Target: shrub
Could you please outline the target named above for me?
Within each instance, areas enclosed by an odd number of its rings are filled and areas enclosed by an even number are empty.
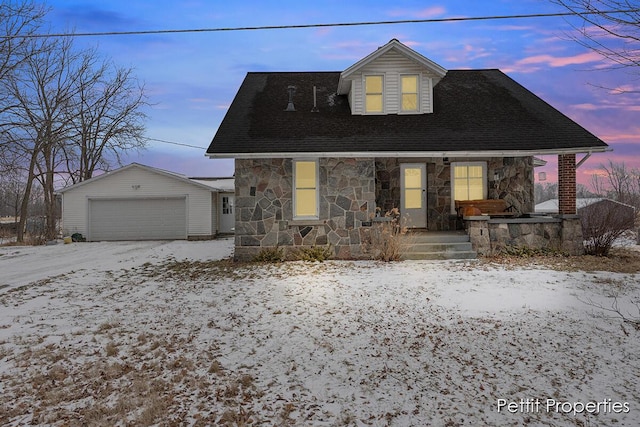
[[[271,263],[279,263],[284,261],[285,257],[283,248],[276,247],[270,248],[264,248],[255,256],[253,260],[254,262]]]
[[[370,249],[375,259],[381,260],[387,262],[400,260],[402,251],[402,246],[407,244],[406,240],[407,228],[400,225],[400,217],[398,209],[395,208],[385,214],[385,218],[390,219],[382,222],[375,222],[370,233]]]
[[[581,212],[581,220],[585,251],[588,255],[604,256],[608,256],[613,243],[625,232],[633,228],[635,218],[629,215],[625,215],[626,207],[615,203],[599,203],[591,206]]]
[[[303,247],[297,250],[295,256],[297,260],[306,261],[315,261],[322,262],[332,258],[333,252],[330,245],[326,246],[321,246]]]

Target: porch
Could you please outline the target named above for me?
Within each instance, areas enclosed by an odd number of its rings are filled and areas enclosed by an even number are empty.
[[[582,233],[579,215],[537,216],[533,215],[516,218],[493,218],[483,215],[463,218],[465,230],[457,231],[439,231],[411,230],[405,236],[401,259],[406,260],[461,260],[476,259],[478,255],[485,256],[496,254],[508,249],[523,248],[533,251],[546,251],[577,255],[583,254]]]

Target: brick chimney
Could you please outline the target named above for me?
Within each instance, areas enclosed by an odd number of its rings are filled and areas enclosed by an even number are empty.
[[[576,154],[562,154],[558,156],[558,205],[560,215],[574,215],[577,213],[576,206]]]

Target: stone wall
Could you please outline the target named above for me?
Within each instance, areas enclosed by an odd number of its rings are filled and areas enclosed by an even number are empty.
[[[507,157],[503,158],[492,158],[488,161],[487,168],[487,172],[489,179],[488,199],[505,199],[509,205],[514,207],[517,212],[524,213],[529,213],[534,211],[534,174],[533,157]],[[496,173],[498,176],[498,181],[494,180]]]
[[[336,257],[344,259],[368,257],[363,250],[363,241],[367,238],[369,227],[362,227],[362,223],[369,221],[375,212],[375,180],[373,159],[359,158],[320,158],[319,163],[319,218],[315,220],[297,220],[293,219],[292,194],[293,164],[292,159],[236,159],[235,166],[236,204],[235,259],[240,260],[251,260],[262,250],[280,247],[289,252],[297,248],[304,247],[331,245]]]
[[[451,209],[452,198],[451,191],[451,167],[450,162],[442,158],[429,159],[427,166],[427,219],[428,229],[432,231],[443,231],[454,230],[459,228],[456,215],[452,214]]]
[[[400,208],[400,163],[397,158],[376,158],[375,161],[376,206],[380,208],[381,212],[381,216],[395,208]]]
[[[525,248],[556,251],[572,255],[582,255],[584,252],[582,231],[579,216],[574,216],[506,219],[502,218],[491,218],[484,216],[465,218],[465,226],[469,234],[471,243],[479,255],[491,255],[499,253],[508,248]]]

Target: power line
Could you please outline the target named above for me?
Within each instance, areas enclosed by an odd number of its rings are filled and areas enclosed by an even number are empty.
[[[198,149],[207,149],[206,147],[202,147],[188,144],[171,141],[164,140],[160,139],[145,137],[143,137],[143,139],[151,141],[159,142],[174,145],[181,146]]]
[[[11,38],[30,38],[63,37],[108,36],[165,34],[188,33],[223,32],[292,29],[335,27],[363,26],[420,23],[437,23],[494,20],[534,18],[562,17],[569,16],[579,16],[601,14],[634,13],[639,13],[640,9],[631,9],[627,10],[597,11],[575,12],[541,13],[535,14],[502,15],[471,17],[456,17],[402,20],[372,21],[333,23],[300,24],[294,25],[256,26],[188,29],[149,30],[71,33],[32,34],[11,36]],[[0,38],[8,38],[5,36]]]

